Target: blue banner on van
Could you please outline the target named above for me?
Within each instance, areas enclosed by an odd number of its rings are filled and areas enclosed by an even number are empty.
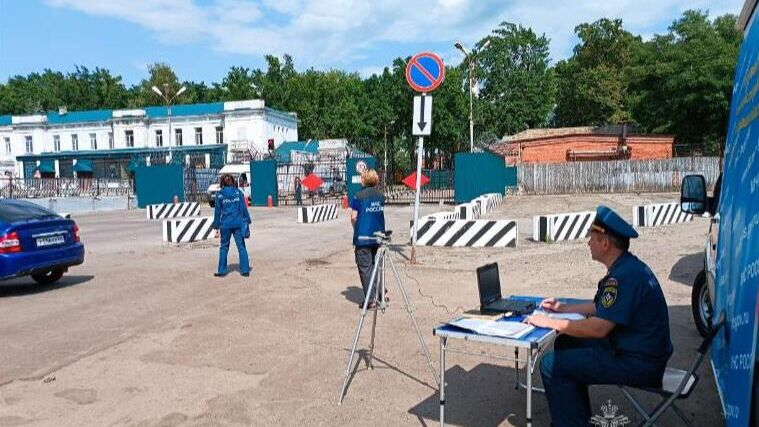
[[[759,281],[759,147],[756,136],[759,132],[759,98],[756,90],[759,80],[757,60],[759,56],[759,23],[755,20],[746,31],[737,66],[729,123],[719,213],[721,224],[717,250],[714,318],[725,315],[726,324],[714,341],[712,352],[712,360],[728,426],[748,426],[751,415],[753,383],[756,375],[757,331],[757,313],[759,309],[758,285]]]

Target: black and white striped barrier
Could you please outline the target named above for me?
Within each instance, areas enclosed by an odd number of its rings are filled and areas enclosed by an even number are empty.
[[[483,214],[489,213],[491,212],[501,205],[503,198],[502,194],[494,193],[488,193],[481,196],[483,207]]]
[[[183,202],[185,203],[169,204],[156,204],[148,205],[146,212],[147,212],[147,219],[164,219],[169,218],[192,217],[200,216],[200,205],[196,202]]]
[[[518,232],[517,221],[513,220],[438,220],[425,218],[420,221],[417,233],[417,245],[422,246],[455,247],[516,247]],[[409,234],[413,236],[413,224]]]
[[[455,211],[458,215],[458,218],[464,220],[475,220],[479,219],[482,214],[481,205],[478,201],[474,201],[462,204],[455,206]]]
[[[322,205],[318,205],[302,207],[297,209],[298,216],[296,221],[299,223],[310,223],[321,222],[338,218],[338,205],[333,205],[324,204]]]
[[[633,206],[633,223],[634,227],[655,227],[663,225],[688,222],[693,220],[693,215],[682,211],[679,203],[665,203],[663,204],[653,204],[638,206]]]
[[[592,224],[596,216],[596,212],[589,212],[584,212],[568,213],[552,215],[541,215],[533,217],[533,240],[544,242],[556,242],[566,240],[571,240],[582,239],[588,236]]]
[[[200,217],[196,218],[189,218],[174,220],[163,220],[163,241],[171,243],[186,243],[210,239],[214,231],[212,227],[213,223],[213,217]]]

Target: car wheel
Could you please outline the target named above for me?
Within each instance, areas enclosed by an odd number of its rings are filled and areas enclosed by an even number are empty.
[[[47,285],[52,284],[58,281],[62,277],[64,273],[64,269],[57,269],[55,270],[51,270],[44,273],[34,274],[33,273],[32,277],[38,284],[43,285]]]
[[[704,271],[701,271],[693,282],[691,307],[694,320],[697,329],[700,335],[705,337],[708,334],[709,326],[712,316],[712,306],[706,281],[706,275]]]

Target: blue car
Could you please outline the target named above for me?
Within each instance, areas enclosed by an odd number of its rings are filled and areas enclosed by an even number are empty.
[[[0,200],[0,281],[30,275],[37,283],[47,285],[58,281],[70,267],[84,263],[84,247],[79,238],[79,229],[73,220],[64,218],[54,212],[32,203],[19,200]]]

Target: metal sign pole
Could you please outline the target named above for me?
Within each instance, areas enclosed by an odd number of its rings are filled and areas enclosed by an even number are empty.
[[[420,136],[418,139],[417,150],[416,182],[415,185],[416,190],[415,194],[414,215],[412,241],[411,263],[416,263],[416,251],[417,235],[419,215],[420,199],[421,175],[423,151],[423,142],[424,138]]]

